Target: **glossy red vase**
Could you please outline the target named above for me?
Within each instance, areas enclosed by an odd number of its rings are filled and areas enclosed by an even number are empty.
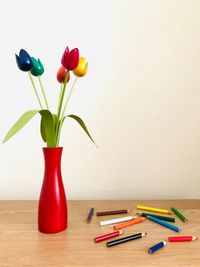
[[[38,213],[38,228],[40,232],[48,234],[49,233],[56,233],[65,230],[67,227],[67,205],[64,187],[62,179],[61,170],[61,159],[63,147],[59,147],[57,148],[43,148],[44,159],[45,165],[44,177],[41,191],[40,195]]]

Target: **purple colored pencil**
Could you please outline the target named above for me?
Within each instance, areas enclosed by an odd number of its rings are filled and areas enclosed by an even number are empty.
[[[87,223],[91,223],[90,222],[94,213],[94,208],[91,208],[88,214],[86,221]]]

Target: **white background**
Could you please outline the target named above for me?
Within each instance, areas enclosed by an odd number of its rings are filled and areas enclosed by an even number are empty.
[[[66,121],[62,134],[61,144],[64,148],[62,163],[63,177],[68,199],[133,199],[200,198],[200,1],[156,0],[121,0],[38,1],[8,1],[1,2],[0,19],[1,47],[0,52],[0,76],[1,86],[0,109],[0,135],[1,141],[11,125],[27,110],[38,108],[36,100],[27,74],[19,71],[16,65],[14,54],[19,52],[20,48],[26,49],[32,56],[39,57],[45,65],[45,73],[42,77],[52,110],[55,111],[59,92],[59,86],[55,78],[62,54],[66,46],[79,48],[81,54],[89,60],[89,68],[87,76],[79,80],[69,106],[68,113],[77,114],[83,118],[99,147],[97,150],[78,125],[70,119]],[[0,199],[38,199],[43,176],[43,166],[42,143],[39,133],[39,116],[37,116],[19,133],[4,145],[0,144]]]

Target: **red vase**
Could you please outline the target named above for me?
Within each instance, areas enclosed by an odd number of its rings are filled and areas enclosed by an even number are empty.
[[[65,230],[67,227],[67,205],[64,187],[62,179],[61,170],[61,159],[63,147],[59,147],[57,148],[43,148],[45,167],[44,177],[39,201],[38,218],[38,227],[40,232],[48,234],[49,233],[56,233]]]

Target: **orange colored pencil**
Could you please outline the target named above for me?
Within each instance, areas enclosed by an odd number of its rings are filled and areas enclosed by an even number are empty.
[[[121,223],[113,227],[115,230],[119,230],[126,227],[136,224],[142,222],[147,218],[144,217],[138,217],[140,218],[133,219],[129,221]]]

